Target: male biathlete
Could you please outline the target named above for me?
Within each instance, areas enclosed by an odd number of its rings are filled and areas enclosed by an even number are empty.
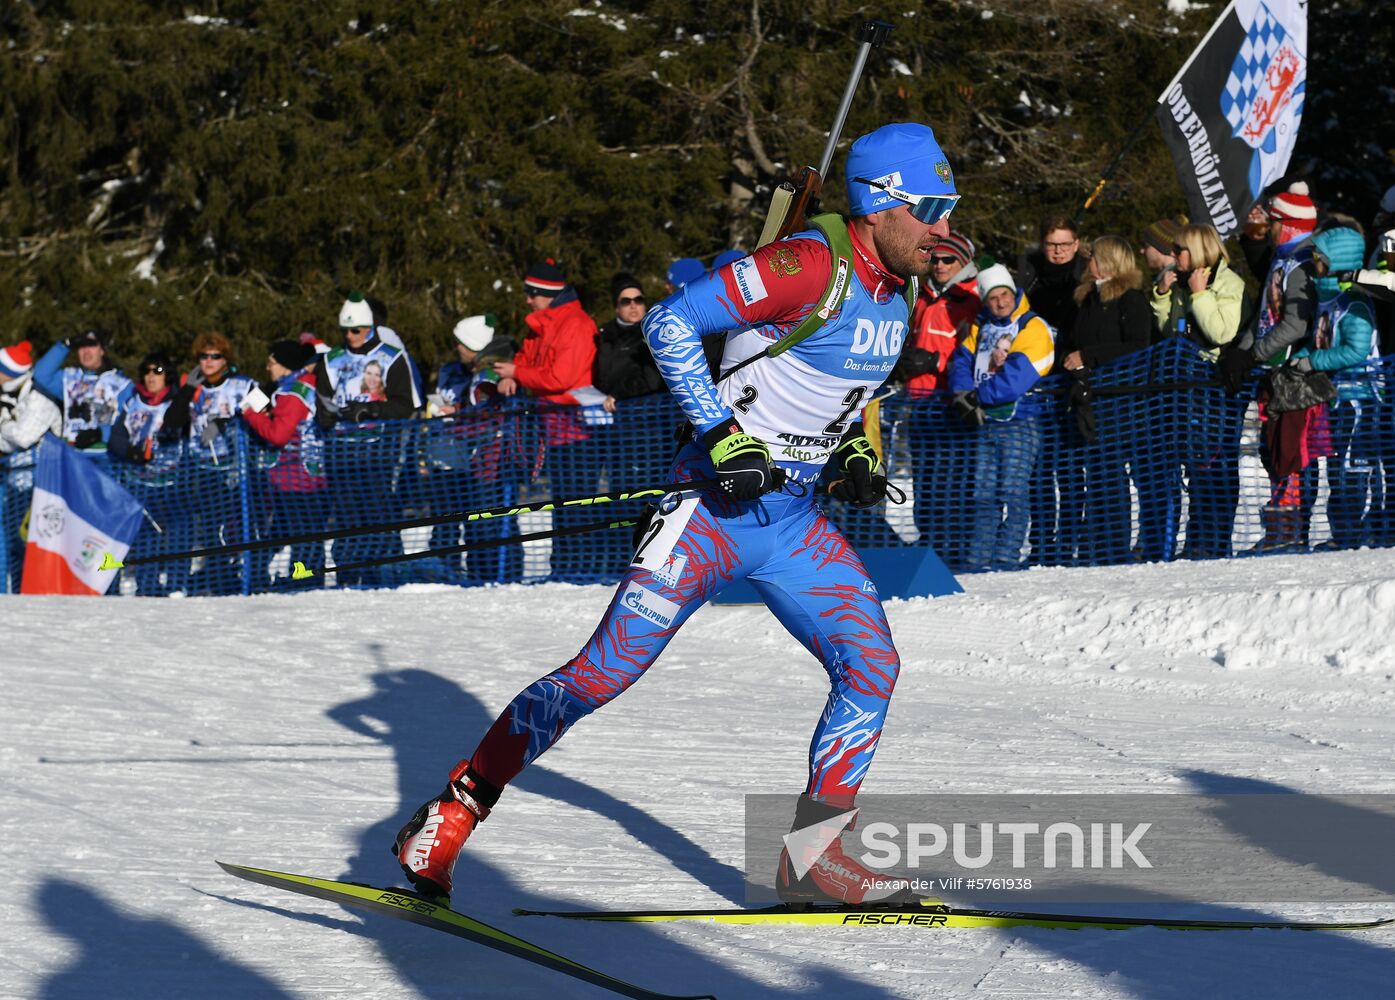
[[[811,741],[808,782],[793,825],[800,830],[847,811],[871,763],[900,666],[886,617],[861,560],[813,500],[814,486],[831,457],[838,479],[829,492],[858,505],[872,505],[884,498],[886,483],[879,457],[863,431],[860,412],[899,360],[918,279],[929,273],[931,250],[950,232],[947,219],[958,199],[951,169],[929,126],[895,122],[863,136],[851,146],[846,173],[851,219],[818,215],[812,229],[771,244],[679,289],[649,312],[642,330],[661,372],[696,433],[676,457],[673,480],[709,481],[714,485],[664,496],[599,626],[577,656],[517,694],[470,756],[452,769],[445,791],[419,808],[399,833],[393,848],[408,878],[426,895],[449,896],[456,857],[477,824],[490,815],[508,783],[578,721],[618,696],[643,675],[691,614],[733,582],[747,578],[777,618],[824,665],[832,687]],[[779,860],[777,890],[788,901],[875,902],[903,892],[846,856],[836,838],[819,856]],[[704,358],[701,338],[728,330],[720,376],[715,381]]]

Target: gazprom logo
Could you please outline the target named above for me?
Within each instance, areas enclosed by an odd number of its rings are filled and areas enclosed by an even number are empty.
[[[899,356],[904,339],[905,325],[901,320],[884,320],[876,323],[866,318],[860,318],[856,323],[851,353],[858,355],[870,353],[880,356],[891,357]]]
[[[646,619],[664,628],[670,628],[680,609],[678,605],[632,582],[627,587],[620,597],[620,603],[625,609]]]

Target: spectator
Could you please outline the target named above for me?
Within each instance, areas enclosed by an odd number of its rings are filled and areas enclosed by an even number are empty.
[[[951,230],[950,235],[931,250],[931,269],[929,279],[922,287],[911,318],[911,332],[896,372],[904,378],[908,393],[913,397],[924,397],[944,389],[950,359],[981,307],[977,281],[978,270],[973,261],[975,245],[961,233]]]
[[[317,356],[315,371],[318,410],[322,420],[339,418],[352,422],[383,419],[406,419],[422,404],[414,384],[407,351],[384,340],[376,326],[371,308],[359,292],[351,292],[340,311],[339,322],[345,346]]]
[[[531,311],[525,318],[528,330],[518,354],[513,362],[494,362],[493,367],[500,377],[499,392],[510,397],[521,387],[545,404],[542,417],[546,453],[544,471],[554,496],[571,497],[595,492],[598,480],[595,468],[587,461],[586,448],[571,447],[589,438],[571,391],[591,385],[597,327],[583,309],[577,294],[552,259],[528,269],[524,281],[526,300]],[[552,539],[552,576],[557,579],[591,579],[595,577],[585,558],[585,541],[579,536],[563,536]],[[554,510],[553,527],[561,530],[584,522],[590,517],[585,506]]]
[[[605,471],[610,488],[643,486],[667,480],[672,448],[666,435],[653,433],[656,425],[670,412],[668,399],[652,396],[666,388],[640,328],[648,307],[639,280],[627,273],[618,273],[611,278],[611,293],[616,315],[598,330],[597,351],[592,373],[595,388],[606,395],[603,406],[617,417],[612,425],[592,429],[597,461]],[[627,564],[633,548],[626,532],[608,531],[596,536],[602,552],[598,561],[608,575],[619,576]],[[728,251],[717,259],[733,255],[736,261],[746,256],[738,251]],[[635,401],[625,405],[617,405],[622,401]]]
[[[20,523],[29,509],[32,497],[34,454],[30,451],[47,432],[59,433],[62,428],[62,414],[57,404],[37,388],[33,379],[32,347],[28,340],[0,350],[0,461],[3,465],[0,477],[0,590],[16,591],[19,585],[24,543],[19,531]]]
[[[251,525],[244,525],[239,483],[242,473],[238,467],[236,418],[243,399],[256,383],[235,369],[230,341],[221,333],[211,332],[198,335],[191,348],[198,368],[176,393],[163,417],[162,432],[185,437],[185,459],[181,464],[179,496],[193,517],[192,540],[196,548],[229,545],[250,539]],[[189,575],[189,593],[208,594],[236,592],[244,581],[241,567],[252,565],[235,554],[204,557],[202,569]]]
[[[1163,337],[1179,335],[1198,345],[1209,360],[1216,361],[1220,348],[1237,337],[1244,307],[1245,288],[1243,279],[1229,267],[1229,257],[1215,228],[1209,225],[1187,225],[1180,230],[1172,247],[1174,268],[1161,272],[1152,288],[1152,308],[1157,331]]]
[[[969,543],[966,563],[969,570],[1018,568],[1028,525],[1028,484],[1041,444],[1037,408],[1023,396],[1051,369],[1054,358],[1054,336],[1047,323],[1031,311],[1005,266],[995,264],[979,274],[978,285],[983,306],[962,345],[955,350],[949,373],[953,410],[977,435]]]
[[[1016,270],[1017,286],[1028,298],[1029,307],[1060,334],[1072,328],[1077,306],[1074,293],[1084,276],[1086,261],[1080,250],[1079,232],[1075,222],[1064,214],[1045,218],[1040,228],[1040,247],[1020,255]]]
[[[177,427],[165,427],[165,418],[176,397],[175,366],[162,352],[151,352],[140,361],[132,391],[122,396],[119,417],[108,440],[108,453],[137,466],[122,477],[123,482],[145,509],[146,517],[136,542],[138,554],[149,555],[186,550],[190,547],[190,503],[181,494],[178,483],[181,430]],[[138,595],[163,596],[188,589],[188,560],[177,562],[139,564],[132,569]]]
[[[1239,392],[1257,363],[1281,364],[1292,348],[1308,338],[1316,304],[1312,237],[1318,213],[1305,184],[1300,181],[1270,200],[1267,212],[1269,219],[1268,243],[1272,251],[1269,267],[1260,286],[1260,299],[1252,324],[1222,352],[1220,361],[1222,378],[1230,392]],[[1304,441],[1319,431],[1308,423],[1317,416],[1313,408],[1303,408],[1280,420],[1272,419],[1267,406],[1261,406],[1261,431],[1265,446],[1261,453],[1270,476],[1271,495],[1269,504],[1260,511],[1265,535],[1255,548],[1262,551],[1295,546],[1303,534],[1304,519],[1301,483],[1291,475],[1302,467],[1291,467],[1291,457],[1303,450],[1295,447],[1283,448],[1278,432],[1281,423],[1289,443]]]
[[[46,432],[60,433],[62,428],[62,414],[55,402],[37,389],[33,379],[32,344],[26,340],[0,350],[0,454],[14,455],[34,447]],[[20,467],[13,458],[7,466],[12,470]]]
[[[592,370],[592,384],[607,397],[604,404],[608,412],[616,412],[616,402],[664,390],[665,385],[641,332],[641,324],[647,308],[644,293],[637,279],[626,273],[618,273],[611,278],[611,293],[615,316],[597,331],[596,352]]]
[[[1332,533],[1327,548],[1354,549],[1371,541],[1366,512],[1372,492],[1372,472],[1380,451],[1380,432],[1374,420],[1380,402],[1376,374],[1367,364],[1380,354],[1370,299],[1357,288],[1341,289],[1335,274],[1359,268],[1364,254],[1364,241],[1358,229],[1339,226],[1325,229],[1313,237],[1314,285],[1317,301],[1312,333],[1305,345],[1295,351],[1290,365],[1300,373],[1330,372],[1337,396],[1327,407],[1332,451],[1326,464],[1329,486],[1328,517]],[[1318,466],[1311,461],[1299,473],[1303,515],[1298,542],[1306,543],[1308,522],[1316,495]]]
[[[456,359],[443,365],[438,374],[436,415],[449,418],[432,425],[428,431],[428,450],[431,466],[429,483],[432,512],[438,514],[505,505],[505,487],[528,477],[532,462],[517,462],[520,422],[516,415],[506,415],[490,403],[499,400],[493,362],[511,360],[515,353],[515,342],[501,331],[493,313],[463,318],[452,330]],[[522,578],[522,545],[512,544],[466,553],[463,576],[459,555],[444,556],[439,570],[444,581],[454,583],[514,582]],[[467,523],[454,522],[433,526],[429,547],[439,550],[465,542],[518,535],[516,518],[503,518]]]
[[[1178,232],[1173,247],[1175,268],[1159,273],[1151,292],[1156,338],[1178,336],[1194,344],[1208,361],[1216,361],[1221,347],[1235,339],[1241,326],[1246,292],[1243,280],[1229,266],[1229,257],[1213,225],[1187,225]],[[1228,556],[1239,492],[1239,436],[1242,411],[1226,400],[1208,394],[1197,397],[1189,411],[1184,461],[1190,485],[1185,558],[1222,558]],[[1179,466],[1150,463],[1151,450],[1135,463],[1152,481],[1140,495],[1140,546],[1146,559],[1171,559],[1182,502],[1182,480]]]
[[[316,422],[316,374],[311,370],[318,358],[312,345],[282,339],[270,344],[266,369],[274,388],[269,399],[260,391],[243,400],[242,417],[253,432],[279,451],[268,474],[271,517],[268,534],[276,538],[300,536],[322,529],[327,520],[327,481],[324,464],[324,449],[319,426]],[[323,542],[296,542],[289,549],[293,569],[288,589],[322,588],[325,563]],[[314,576],[295,580],[294,565],[301,564]]]
[[[338,317],[345,345],[316,356],[314,374],[319,427],[329,431],[325,444],[325,464],[335,522],[339,528],[360,527],[397,516],[398,512],[393,493],[393,469],[401,460],[397,438],[378,426],[352,426],[381,420],[410,418],[421,403],[406,350],[383,340],[370,305],[355,290],[342,305]],[[385,558],[401,552],[401,536],[395,533],[338,538],[331,547],[336,565],[344,566]],[[391,580],[390,572],[378,567],[335,572],[340,586],[376,585]]]
[[[692,281],[702,278],[707,272],[701,261],[695,258],[685,257],[673,260],[666,273],[666,293],[670,294]]]
[[[1143,234],[1142,249],[1148,272],[1153,275],[1154,285],[1160,280],[1163,272],[1175,268],[1176,264],[1173,247],[1182,228],[1187,222],[1167,218],[1163,218],[1146,227]]]
[[[253,379],[238,372],[233,363],[231,342],[221,332],[202,333],[195,339],[192,350],[197,366],[193,376],[178,390],[164,418],[164,427],[188,431],[191,455],[214,466],[227,465],[233,456],[228,428],[234,421],[244,397],[256,385]]]
[[[911,315],[909,337],[892,379],[903,380],[912,404],[909,430],[914,497],[913,516],[920,543],[929,545],[947,564],[958,565],[963,556],[957,517],[968,501],[963,491],[969,470],[962,468],[961,450],[946,440],[943,406],[923,402],[930,397],[947,393],[949,361],[980,309],[974,244],[963,234],[953,230],[932,249],[929,280],[923,285]]]
[[[82,450],[97,452],[104,451],[117,415],[119,398],[131,387],[131,381],[106,359],[107,334],[98,330],[90,330],[82,334],[53,345],[34,367],[33,378],[36,386],[61,406],[64,419],[62,435],[67,442]],[[78,367],[60,368],[70,350],[77,353]]]
[[[1120,236],[1103,236],[1094,241],[1085,277],[1073,296],[1079,309],[1068,334],[1057,342],[1061,368],[1087,381],[1093,371],[1125,355],[1148,347],[1152,322],[1148,301],[1141,289],[1142,278],[1132,246]],[[1141,442],[1124,440],[1118,422],[1108,419],[1110,408],[1095,404],[1099,416],[1096,440],[1087,450],[1085,494],[1062,503],[1062,519],[1074,519],[1082,508],[1094,563],[1124,562],[1130,555],[1132,522],[1128,482],[1124,468],[1129,455]]]

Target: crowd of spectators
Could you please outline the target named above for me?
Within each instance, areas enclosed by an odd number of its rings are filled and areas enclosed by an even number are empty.
[[[1258,292],[1253,295],[1214,227],[1160,219],[1138,232],[1138,247],[1119,234],[1085,239],[1071,217],[1044,218],[1037,242],[1009,266],[980,255],[968,234],[956,230],[934,248],[894,381],[914,403],[904,424],[917,536],[959,570],[1230,555],[1239,488],[1239,424],[1219,411],[1194,414],[1194,445],[1180,463],[1138,446],[1138,424],[1104,419],[1097,378],[1123,357],[1173,338],[1195,352],[1234,393],[1264,367],[1259,410],[1270,493],[1260,550],[1307,547],[1321,459],[1326,458],[1331,546],[1351,547],[1375,541],[1374,510],[1381,504],[1376,440],[1385,391],[1365,367],[1392,336],[1395,188],[1385,195],[1373,245],[1355,219],[1322,212],[1298,183],[1255,207],[1238,242]],[[265,537],[296,538],[322,529],[366,527],[402,514],[397,475],[386,475],[379,455],[397,432],[389,422],[421,415],[441,421],[416,469],[425,487],[418,508],[437,513],[507,505],[517,478],[544,479],[552,496],[587,496],[605,485],[647,485],[666,477],[666,447],[616,450],[603,441],[664,433],[630,404],[665,389],[639,328],[649,306],[642,280],[625,272],[612,277],[599,326],[558,264],[548,258],[522,274],[526,311],[519,331],[504,330],[493,314],[466,316],[445,337],[450,353],[429,390],[421,368],[377,305],[352,292],[338,312],[338,344],[306,334],[268,344],[261,381],[238,368],[230,340],[216,332],[197,335],[186,358],[151,352],[128,374],[111,362],[107,334],[85,330],[36,357],[28,341],[0,349],[0,449],[9,486],[30,474],[24,456],[45,432],[121,463],[166,551],[219,546],[241,539],[248,516]],[[429,547],[442,550],[494,537],[494,547],[438,559],[439,578],[453,582],[521,579],[522,555],[511,519],[435,525]],[[551,579],[582,579],[623,566],[630,545],[624,532],[607,532],[603,542],[563,533],[551,541]],[[383,583],[377,563],[402,551],[399,535],[366,533],[336,540],[332,551],[341,584]],[[138,593],[200,592],[199,577],[236,571],[233,556],[135,568]],[[265,446],[257,511],[238,511],[235,426]],[[534,441],[502,434],[503,401],[526,396],[541,404]],[[665,293],[745,256],[733,249],[711,262],[677,259],[666,272]],[[293,543],[290,558],[311,571],[289,585],[318,586],[326,561],[321,543]],[[553,511],[552,527],[566,532],[591,519],[584,506]],[[1178,551],[1183,492],[1190,498],[1184,549]],[[269,555],[258,555],[257,575],[269,583]],[[1141,407],[1157,386],[1133,386]]]

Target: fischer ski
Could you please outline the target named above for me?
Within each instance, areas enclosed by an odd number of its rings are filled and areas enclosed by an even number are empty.
[[[757,909],[710,909],[607,911],[549,911],[514,909],[515,914],[526,916],[547,916],[600,922],[634,922],[703,921],[731,924],[764,924],[830,926],[904,926],[931,929],[1034,927],[1061,929],[1122,929],[1145,927],[1176,930],[1366,930],[1395,923],[1395,918],[1354,921],[1222,920],[1149,918],[1037,913],[1024,911],[984,910],[930,903],[922,906],[891,907],[803,906],[778,905]]]
[[[647,989],[614,977],[408,891],[371,886],[237,865],[218,861],[218,865],[230,875],[270,887],[298,893],[349,906],[359,907],[441,931],[593,984],[620,995],[641,1000],[716,1000],[710,995],[680,997]]]

